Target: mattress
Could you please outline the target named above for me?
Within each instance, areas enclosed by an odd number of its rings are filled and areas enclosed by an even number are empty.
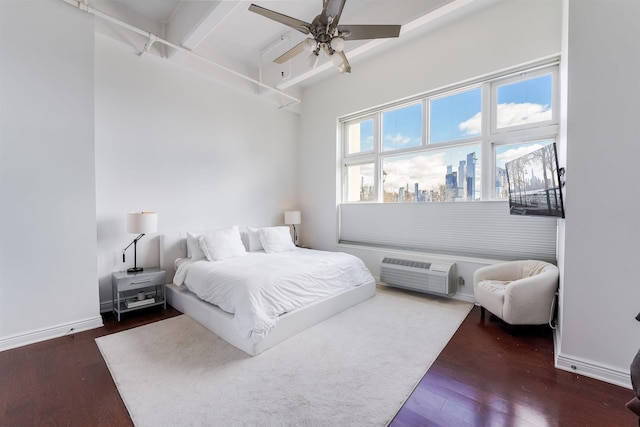
[[[371,281],[372,275],[360,259],[352,255],[340,252],[332,252],[298,248],[288,251],[268,254],[263,251],[247,252],[242,255],[218,261],[179,259],[174,262],[177,268],[173,283],[179,286],[183,285],[202,299],[234,315],[233,319],[239,334],[245,337],[251,337],[256,342],[264,338],[275,325],[282,314],[293,311],[323,298]]]
[[[242,337],[238,333],[233,322],[233,315],[201,299],[196,295],[185,288],[171,284],[167,284],[167,301],[173,307],[192,318],[232,345],[250,355],[254,356],[308,328],[376,295],[376,282],[372,281],[359,286],[322,299],[294,311],[281,315],[276,326],[269,333],[265,338],[258,342],[254,342],[251,338]]]
[[[277,321],[269,328],[268,332],[257,337],[239,333],[233,310],[226,307],[226,311],[215,305],[202,299],[190,290],[172,283],[167,285],[167,300],[170,305],[191,317],[231,344],[253,356],[305,329],[375,295],[376,282],[367,270],[366,275],[360,274],[348,276],[353,283],[347,288],[336,288],[329,295],[325,294],[304,302],[304,304],[290,307],[277,317]],[[181,265],[176,260],[186,257],[186,233],[172,233],[160,236],[161,249],[160,254],[161,267],[167,272],[168,280],[181,284],[185,277],[183,270],[176,275],[175,264]],[[339,257],[337,253],[326,252],[329,259]],[[343,267],[339,272],[345,272]]]

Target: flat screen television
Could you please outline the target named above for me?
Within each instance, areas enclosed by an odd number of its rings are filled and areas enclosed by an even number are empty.
[[[551,216],[565,218],[560,181],[561,182],[560,170],[558,166],[556,147],[555,142],[530,153],[506,163],[506,168],[508,185],[510,214],[517,215]]]

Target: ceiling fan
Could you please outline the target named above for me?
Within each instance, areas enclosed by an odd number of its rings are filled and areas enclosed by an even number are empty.
[[[343,50],[345,41],[382,38],[394,38],[399,36],[401,25],[339,25],[339,20],[346,0],[323,0],[323,8],[320,14],[315,17],[311,23],[287,16],[254,4],[250,5],[249,10],[290,27],[307,35],[309,34],[314,38],[307,38],[273,61],[276,63],[281,64],[306,51],[311,53],[310,58],[313,66],[317,65],[320,51],[324,51],[343,74],[348,73],[352,70]]]

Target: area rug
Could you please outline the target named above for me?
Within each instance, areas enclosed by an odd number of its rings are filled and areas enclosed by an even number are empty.
[[[256,356],[252,357],[230,345],[187,316],[183,315],[96,339],[98,345],[133,421],[137,426],[384,426],[391,420],[464,319],[472,307],[469,303],[414,294],[379,286],[376,296],[296,335]]]

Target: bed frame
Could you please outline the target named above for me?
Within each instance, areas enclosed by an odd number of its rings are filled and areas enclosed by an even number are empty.
[[[376,284],[374,280],[365,284],[328,297],[280,316],[277,324],[264,339],[256,343],[252,340],[239,335],[233,324],[233,315],[222,310],[216,306],[201,299],[184,287],[178,287],[172,283],[175,272],[174,264],[175,258],[186,258],[186,232],[160,234],[160,267],[166,272],[167,282],[166,290],[168,303],[181,312],[188,315],[226,341],[250,355],[254,356],[306,329],[374,296],[376,291]]]

